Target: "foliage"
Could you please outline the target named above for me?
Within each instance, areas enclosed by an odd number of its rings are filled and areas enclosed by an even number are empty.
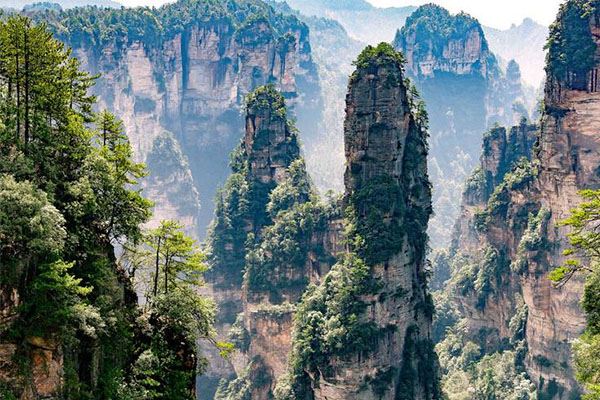
[[[600,363],[598,359],[598,346],[600,335],[600,275],[598,265],[600,253],[600,234],[598,230],[598,222],[600,218],[600,190],[584,190],[580,192],[583,199],[582,203],[571,211],[571,215],[561,223],[571,229],[568,237],[571,247],[564,252],[565,257],[569,257],[565,263],[551,272],[548,278],[560,287],[565,284],[577,274],[585,273],[586,279],[581,304],[587,318],[587,326],[584,334],[573,344],[575,368],[578,380],[583,384],[587,391],[583,398],[590,400],[600,398],[600,383],[598,379],[600,368]]]
[[[348,254],[331,269],[320,286],[309,286],[298,306],[295,318],[295,326],[291,364],[294,376],[294,383],[292,389],[300,399],[304,389],[301,383],[305,371],[327,373],[331,357],[343,357],[352,354],[371,351],[379,339],[381,331],[375,324],[361,321],[361,315],[366,306],[359,296],[369,293],[373,287],[370,276],[370,268],[356,255]]]
[[[521,158],[514,166],[511,172],[507,173],[504,177],[502,181],[494,190],[488,201],[485,209],[478,212],[475,217],[475,222],[476,226],[479,231],[485,231],[492,221],[494,217],[503,216],[508,210],[511,192],[525,187],[531,183],[538,172],[537,166],[526,158]]]
[[[474,194],[478,200],[484,198],[487,186],[486,176],[485,172],[481,166],[478,166],[469,177],[466,182],[465,185],[464,193]]]
[[[75,48],[86,46],[97,49],[123,45],[138,41],[144,42],[146,50],[157,49],[166,41],[200,24],[225,24],[233,34],[240,39],[254,40],[252,33],[259,24],[266,23],[267,30],[259,33],[283,38],[287,32],[298,30],[304,35],[308,35],[308,29],[295,16],[278,14],[269,4],[254,0],[217,1],[213,0],[203,1],[184,0],[161,7],[109,8],[88,7],[66,10],[62,12],[43,10],[31,14],[36,21],[48,21],[56,35],[61,39],[66,39]],[[122,55],[117,51],[114,55],[118,58]]]
[[[488,298],[503,281],[503,277],[509,266],[505,254],[490,246],[485,246],[478,257],[472,257],[461,253],[455,254],[451,261],[451,274],[450,287],[458,294],[462,296],[474,293],[477,297],[477,308],[484,309]]]
[[[246,108],[249,115],[254,115],[258,112],[263,111],[269,111],[273,113],[275,117],[283,121],[287,121],[286,116],[286,109],[284,97],[279,93],[273,84],[267,84],[269,85],[262,86],[254,90],[254,91],[247,95],[246,102]]]
[[[0,180],[0,267],[2,280],[10,276],[11,269],[16,267],[12,265],[15,261],[29,258],[40,261],[58,256],[63,249],[66,235],[64,218],[60,213],[48,200],[46,193],[38,189],[28,181],[18,182],[10,175],[1,175]]]
[[[485,355],[477,344],[468,338],[466,325],[463,321],[450,329],[444,340],[436,346],[436,351],[439,355],[442,368],[445,373],[442,384],[444,392],[449,400],[507,399],[518,400],[537,400],[535,386],[528,378],[519,362],[519,350],[511,350]]]
[[[397,222],[403,220],[405,210],[402,208],[404,204],[403,198],[404,194],[398,181],[392,177],[386,176],[380,176],[372,179],[362,187],[351,194],[346,216],[348,223],[349,238],[353,247],[364,260],[371,265],[387,260],[393,255],[398,253],[401,248],[405,233],[404,226]],[[392,222],[384,223],[387,219]]]
[[[159,292],[159,279],[163,286],[160,290],[163,294],[168,294],[172,288],[197,286],[201,283],[200,278],[207,268],[204,262],[205,256],[195,244],[194,240],[183,233],[183,226],[175,221],[166,220],[161,222],[158,228],[149,231],[145,238],[145,242],[149,249],[147,264],[154,266],[152,291],[147,295],[157,296]]]
[[[596,48],[590,28],[590,18],[597,13],[598,0],[572,0],[562,4],[556,21],[550,27],[550,33],[545,47],[548,51],[547,56],[547,69],[548,74],[560,80],[566,81],[575,88],[583,89],[587,83],[587,72],[594,67]]]
[[[279,210],[291,206],[293,201],[308,201],[312,193],[312,185],[305,170],[304,162],[300,157],[300,152],[296,133],[292,123],[287,119],[284,98],[271,84],[258,88],[246,98],[246,114],[248,119],[259,113],[272,122],[281,123],[289,135],[286,152],[282,161],[288,166],[290,176],[279,186],[274,180],[264,183],[251,169],[253,154],[270,145],[270,131],[265,128],[256,132],[251,148],[245,148],[249,143],[242,143],[230,156],[230,164],[232,172],[225,185],[218,193],[216,201],[215,217],[210,229],[209,242],[211,263],[214,267],[214,274],[227,273],[228,281],[224,285],[242,284],[245,259],[248,251],[256,245],[255,241],[264,227],[271,225]],[[271,194],[274,190],[274,196],[271,200]],[[297,183],[301,186],[291,187]]]
[[[275,218],[279,212],[290,210],[295,204],[299,204],[314,200],[315,192],[310,178],[306,170],[306,166],[304,160],[300,158],[292,162],[287,170],[287,177],[269,194],[269,202],[266,207],[271,218]]]
[[[583,335],[573,343],[574,358],[574,362],[577,373],[577,378],[580,382],[584,383],[588,392],[583,397],[584,400],[597,400],[600,396],[600,364],[598,360],[600,356],[600,335],[594,334],[588,332]]]
[[[397,32],[394,42],[395,48],[405,48],[404,43],[411,37],[415,37],[416,51],[416,57],[420,58],[427,55],[430,51],[435,58],[442,58],[444,46],[451,40],[456,39],[463,39],[471,31],[475,29],[479,32],[481,37],[484,37],[482,29],[478,21],[469,15],[464,13],[460,13],[454,16],[442,7],[432,4],[428,4],[420,7],[408,17],[403,28]],[[484,41],[484,47],[488,46]]]
[[[312,242],[312,234],[319,232],[325,233],[327,226],[327,213],[324,205],[317,202],[304,202],[287,211],[279,213],[273,225],[267,227],[263,230],[261,240],[248,253],[246,259],[246,280],[251,291],[262,291],[271,292],[272,298],[276,300],[278,290],[288,287],[298,286],[303,289],[307,284],[306,279],[303,275],[304,267],[308,258],[309,251],[313,251],[320,255],[323,261],[327,261],[326,252],[322,245],[315,246]],[[293,275],[302,276],[299,281],[288,281],[286,277],[286,271],[292,271],[295,269],[300,272]]]
[[[360,69],[364,69],[372,67],[391,66],[396,66],[402,70],[405,61],[403,55],[397,51],[388,43],[383,42],[374,47],[370,45],[366,46],[357,58],[353,65],[357,66]]]
[[[132,253],[143,237],[140,225],[149,219],[151,205],[136,188],[145,171],[144,166],[133,161],[132,150],[120,121],[107,112],[93,113],[94,98],[87,93],[94,79],[79,69],[80,65],[59,41],[55,40],[43,24],[35,25],[28,18],[13,16],[0,21],[0,208],[0,291],[17,291],[21,303],[7,306],[11,318],[0,328],[0,340],[17,344],[23,376],[30,374],[31,347],[26,344],[33,338],[57,344],[64,357],[64,385],[61,389],[64,399],[146,398],[165,399],[189,399],[194,387],[196,359],[196,338],[212,336],[213,304],[191,290],[203,269],[202,257],[175,224],[163,235],[169,254],[157,250],[168,285],[164,292],[152,297],[145,311],[137,308],[137,299],[132,287],[136,270],[143,270],[138,279],[151,276],[147,269],[155,264],[144,259],[147,249],[131,259],[126,274],[115,258],[115,245],[123,244],[126,254]],[[149,281],[141,285],[150,288]]]
[[[403,351],[403,356],[398,387],[398,394],[397,398],[401,400],[410,400],[416,398],[415,386],[424,391],[426,398],[436,399],[441,398],[440,388],[437,379],[437,357],[434,351],[433,343],[428,339],[419,337],[419,331],[418,327],[413,325],[408,327],[405,336],[405,341]]]
[[[521,238],[517,252],[517,256],[511,265],[511,269],[515,272],[519,273],[523,273],[527,270],[528,264],[528,259],[532,256],[538,256],[539,252],[549,248],[550,244],[547,238],[547,225],[551,215],[550,211],[544,208],[541,208],[537,215],[530,214],[529,217],[527,227]]]
[[[165,193],[168,201],[174,204],[180,204],[180,212],[194,217],[200,208],[200,196],[194,184],[190,169],[189,162],[172,133],[165,131],[159,136],[155,138],[152,144],[152,149],[146,157],[147,169],[153,173],[148,178],[154,187],[161,187]],[[172,185],[168,184],[171,182],[175,183]]]
[[[286,289],[298,293],[298,298],[307,284],[303,271],[310,252],[318,257],[317,261],[329,264],[334,263],[322,244],[313,242],[315,235],[325,235],[329,221],[336,216],[337,210],[335,204],[321,202],[316,195],[302,159],[298,159],[289,166],[285,179],[271,191],[266,208],[271,217],[272,223],[264,227],[255,245],[247,248],[245,279],[251,291],[261,291],[270,293],[271,300],[278,302],[279,291]],[[286,277],[290,274],[299,278],[290,280]]]
[[[570,227],[572,232],[568,234],[569,243],[571,247],[564,252],[566,257],[574,256],[566,261],[564,265],[555,269],[550,275],[550,279],[558,285],[564,284],[576,273],[580,271],[592,271],[595,263],[600,255],[600,232],[597,231],[597,223],[600,219],[600,191],[596,190],[584,190],[579,193],[585,201],[572,211],[570,217],[562,221],[562,225]],[[582,265],[582,260],[588,261],[591,266]]]
[[[251,339],[249,333],[246,329],[244,325],[244,313],[238,314],[234,323],[230,329],[228,333],[228,338],[231,343],[238,349],[243,352],[247,352],[249,348]]]
[[[192,399],[196,373],[202,373],[205,366],[205,360],[196,360],[196,344],[199,339],[213,340],[214,330],[215,307],[212,301],[197,294],[197,288],[202,283],[201,278],[206,269],[205,256],[195,244],[194,240],[184,234],[181,225],[173,221],[162,221],[158,227],[145,232],[143,242],[136,247],[126,247],[123,258],[139,266],[142,273],[135,275],[146,300],[141,321],[145,325],[143,342],[148,344],[137,358],[131,374],[123,380],[120,389],[123,398],[133,398],[137,395],[144,394],[153,399]],[[212,342],[226,355],[231,349],[231,344]]]

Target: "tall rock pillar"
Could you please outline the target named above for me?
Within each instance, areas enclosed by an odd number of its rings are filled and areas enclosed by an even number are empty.
[[[295,348],[292,357],[293,374],[292,389],[296,398],[317,399],[439,399],[437,382],[436,359],[430,339],[433,306],[426,289],[425,258],[427,239],[426,229],[431,212],[431,193],[427,170],[426,115],[422,106],[408,88],[403,75],[402,55],[383,42],[377,48],[367,47],[356,61],[357,70],[351,76],[346,100],[345,147],[347,166],[345,177],[346,222],[348,234],[348,252],[318,287],[306,294],[296,316]]]

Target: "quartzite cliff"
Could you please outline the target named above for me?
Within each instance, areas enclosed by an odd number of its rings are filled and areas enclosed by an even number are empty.
[[[272,85],[259,88],[248,97],[246,109],[246,134],[239,148],[232,157],[232,174],[219,194],[214,222],[209,235],[213,268],[209,276],[214,295],[220,304],[217,327],[223,339],[232,341],[238,348],[228,363],[214,358],[214,367],[201,381],[205,385],[201,398],[210,398],[212,390],[207,389],[221,382],[216,399],[242,399],[244,395],[258,400],[271,398],[277,379],[286,372],[291,344],[292,319],[295,306],[310,282],[318,283],[321,276],[328,272],[339,244],[339,228],[336,221],[337,206],[320,202],[309,177],[300,150],[297,131],[288,118],[283,96]]]
[[[569,399],[580,394],[571,365],[571,342],[581,334],[586,324],[578,303],[582,292],[582,276],[577,277],[562,287],[555,289],[548,277],[549,271],[565,262],[564,250],[568,247],[567,228],[559,224],[581,200],[577,191],[588,188],[599,188],[600,142],[598,138],[600,98],[597,73],[600,62],[597,34],[600,30],[598,3],[593,13],[587,13],[581,2],[570,1],[563,5],[550,34],[544,109],[531,161],[527,161],[531,128],[524,125],[513,129],[508,139],[493,130],[484,150],[481,167],[468,182],[460,218],[457,223],[452,252],[454,299],[466,321],[469,335],[488,352],[502,350],[507,344],[521,352],[520,362],[537,387],[540,398]],[[524,160],[516,162],[515,155],[526,156]],[[507,172],[506,167],[511,164],[513,169]]]
[[[407,20],[405,26],[397,32],[393,45],[402,52],[406,59],[406,73],[414,82],[426,105],[430,121],[431,147],[429,167],[432,181],[435,188],[433,202],[435,212],[430,229],[433,248],[445,247],[449,242],[454,221],[458,214],[463,182],[476,164],[480,150],[482,133],[491,125],[497,122],[508,124],[520,119],[521,115],[528,115],[518,64],[511,62],[506,72],[502,71],[496,58],[490,50],[481,25],[476,19],[464,13],[453,15],[440,6],[429,4],[418,8]]]
[[[345,196],[348,249],[318,287],[310,288],[297,310],[292,363],[292,374],[288,389],[294,396],[286,398],[317,399],[438,399],[436,360],[430,339],[432,304],[426,289],[425,255],[427,239],[426,231],[431,209],[431,194],[427,171],[426,116],[421,104],[408,93],[402,70],[401,56],[389,44],[381,44],[376,48],[368,46],[358,58],[356,71],[351,75],[346,102],[345,143],[347,166],[345,177]]]

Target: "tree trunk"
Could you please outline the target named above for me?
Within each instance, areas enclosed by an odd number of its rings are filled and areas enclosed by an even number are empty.
[[[160,253],[161,237],[158,237],[158,242],[156,252],[155,272],[154,283],[153,291],[154,297],[156,297],[158,288],[159,270],[160,257]]]
[[[29,24],[26,24],[24,31],[24,74],[24,92],[25,109],[24,126],[24,134],[25,146],[27,146],[30,140],[30,73],[31,75],[30,66],[30,59],[29,38],[28,34]]]

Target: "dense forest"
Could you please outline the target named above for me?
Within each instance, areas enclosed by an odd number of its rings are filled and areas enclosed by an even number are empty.
[[[118,118],[107,112],[93,112],[94,99],[88,92],[95,79],[83,70],[67,49],[49,33],[44,25],[35,25],[25,17],[10,17],[1,24],[1,107],[0,249],[2,324],[0,335],[3,356],[1,394],[4,399],[34,398],[58,395],[63,398],[189,399],[194,390],[195,374],[203,369],[203,360],[196,355],[196,339],[213,335],[214,303],[193,291],[205,270],[204,255],[175,221],[165,221],[153,230],[142,229],[142,225],[150,216],[151,205],[134,186],[145,173],[145,166],[133,161],[131,148]]]
[[[0,398],[10,400],[194,400],[399,400],[600,400],[600,119],[599,54],[600,0],[569,0],[560,6],[546,42],[546,82],[536,110],[517,61],[498,58],[477,19],[463,12],[454,15],[437,4],[383,10],[362,1],[335,1],[183,0],[161,7],[71,7],[42,2],[0,16]],[[216,195],[206,239],[198,241],[198,197],[228,174]],[[362,42],[378,20],[384,30],[397,21],[396,37],[372,46]],[[227,145],[213,155],[206,141],[222,135]],[[219,155],[230,152],[227,169]],[[375,21],[348,21],[354,15]]]

